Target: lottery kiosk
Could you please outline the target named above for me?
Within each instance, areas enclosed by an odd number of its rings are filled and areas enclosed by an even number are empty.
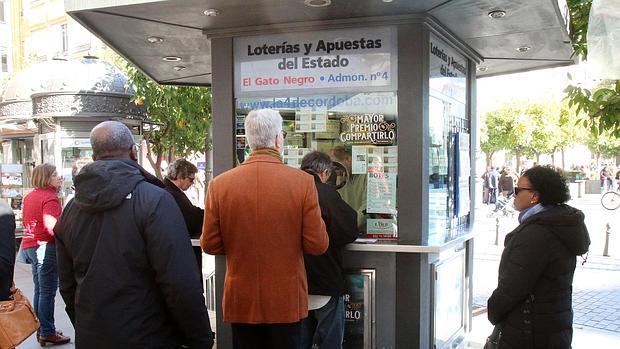
[[[334,170],[330,183],[335,186],[342,197],[358,214],[359,239],[345,249],[345,265],[347,276],[345,348],[393,348],[402,343],[420,342],[420,347],[459,347],[468,324],[471,302],[470,182],[472,125],[472,70],[476,58],[457,48],[449,39],[422,24],[409,24],[335,29],[235,37],[231,40],[213,40],[214,49],[220,42],[231,47],[232,62],[223,80],[230,79],[233,96],[235,161],[241,163],[249,152],[243,127],[244,116],[252,109],[271,108],[279,110],[284,119],[285,140],[284,163],[299,168],[303,156],[314,149],[328,153],[334,162]]]
[[[208,164],[216,175],[242,163],[249,153],[243,122],[250,109],[277,108],[284,119],[285,141],[284,160],[288,166],[298,167],[303,156],[314,149],[329,153],[335,166],[330,182],[358,214],[359,239],[345,248],[344,261],[347,276],[345,348],[464,348],[464,334],[471,329],[472,299],[474,163],[476,138],[476,77],[547,67],[572,64],[563,8],[555,2],[533,2],[514,7],[511,1],[382,1],[376,0],[342,1],[333,0],[277,1],[270,0],[184,1],[102,0],[92,1],[66,0],[68,13],[161,84],[212,86],[212,126],[213,162]],[[232,348],[231,327],[222,322],[221,308],[217,307],[217,343],[220,348]],[[224,256],[217,256],[215,264],[216,306],[221,302],[226,263]]]

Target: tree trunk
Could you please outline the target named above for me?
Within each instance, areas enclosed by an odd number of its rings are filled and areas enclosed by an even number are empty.
[[[168,152],[167,156],[167,160],[168,164],[169,164],[176,160],[175,157],[175,153],[173,148],[171,147]]]
[[[516,170],[515,170],[517,174],[520,174],[520,167],[521,163],[520,160],[521,156],[520,151],[516,150],[515,152],[516,164]]]
[[[490,153],[485,153],[486,157],[486,168],[488,168],[492,166],[492,158],[494,153],[492,152],[488,152]]]
[[[563,147],[561,150],[561,155],[562,167],[563,169],[567,168],[565,166],[565,151]]]
[[[551,155],[552,164],[555,168],[555,152],[552,152]]]
[[[147,148],[147,152],[146,157],[149,162],[149,163],[155,172],[156,177],[161,180],[163,180],[163,177],[161,171],[161,163],[163,158],[162,154],[155,154],[152,152],[152,148],[150,142],[146,141]],[[155,156],[155,159],[153,159],[153,156]]]
[[[540,165],[540,153],[536,153],[536,164],[539,165]]]

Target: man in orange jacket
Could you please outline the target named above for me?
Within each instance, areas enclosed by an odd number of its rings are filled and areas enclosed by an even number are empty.
[[[303,253],[319,255],[326,251],[329,240],[318,203],[318,197],[313,177],[306,173],[283,164],[281,154],[284,138],[281,115],[276,110],[263,109],[249,112],[245,122],[246,137],[253,152],[243,164],[216,177],[209,184],[208,188],[201,245],[206,254],[226,255],[227,265],[222,304],[224,321],[232,324],[233,345],[235,349],[244,348],[299,348],[301,332],[301,320],[307,317],[307,284]]]

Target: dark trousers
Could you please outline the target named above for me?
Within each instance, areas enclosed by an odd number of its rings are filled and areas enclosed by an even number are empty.
[[[255,324],[231,323],[232,330],[233,349],[295,349],[300,347],[301,333],[301,321],[296,323],[274,324]]]

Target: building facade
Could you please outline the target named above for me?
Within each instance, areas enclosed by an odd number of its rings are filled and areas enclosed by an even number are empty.
[[[99,40],[66,14],[63,0],[2,0],[0,3],[4,3],[6,15],[13,19],[6,22],[10,33],[10,46],[7,46],[7,60],[16,73],[29,65],[57,58],[69,59],[92,55],[101,56],[106,47]]]

